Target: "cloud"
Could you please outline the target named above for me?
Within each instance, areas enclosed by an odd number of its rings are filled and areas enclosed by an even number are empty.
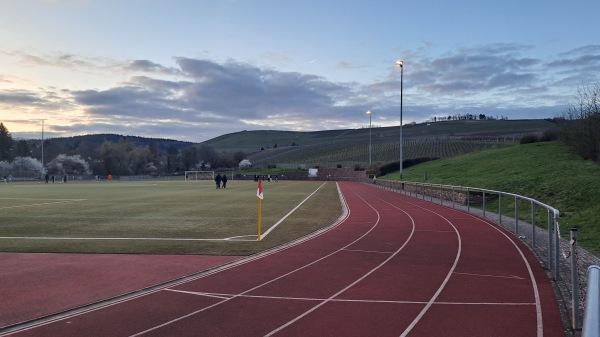
[[[22,91],[11,90],[4,92],[0,92],[0,104],[13,105],[38,105],[44,102],[42,98],[38,97],[37,93]]]
[[[411,74],[409,78],[411,84],[419,87],[430,94],[451,93],[462,95],[466,95],[509,88],[513,90],[534,86],[538,78],[535,67],[542,62],[537,59],[523,57],[519,55],[529,47],[512,44],[494,44],[473,48],[465,48],[452,52],[447,55],[435,58],[423,58],[412,65]]]
[[[178,74],[179,72],[177,69],[166,67],[148,60],[135,60],[124,66],[124,69],[134,71],[140,71],[152,73],[160,73],[172,75],[174,74]]]
[[[314,130],[364,127],[369,123],[364,111],[373,110],[373,124],[384,126],[398,125],[400,94],[400,69],[390,66],[388,76],[370,83],[337,83],[320,76],[272,69],[234,60],[219,62],[207,59],[176,57],[174,65],[169,66],[144,59],[123,62],[94,60],[63,53],[50,57],[20,54],[33,64],[43,66],[70,65],[76,67],[118,68],[125,79],[107,89],[66,90],[59,88],[48,88],[37,91],[17,90],[0,90],[0,103],[6,106],[39,107],[49,110],[78,110],[83,119],[50,127],[60,135],[115,132],[123,134],[200,141],[231,132],[257,129]],[[447,51],[439,55],[431,54],[432,45],[405,55],[403,93],[404,123],[421,122],[433,116],[439,116],[470,113],[513,118],[543,118],[558,116],[576,89],[572,84],[577,79],[586,78],[593,79],[593,70],[600,65],[600,47],[593,44],[555,55],[549,62],[528,55],[533,47],[515,44],[491,44]],[[340,67],[353,67],[341,60]]]

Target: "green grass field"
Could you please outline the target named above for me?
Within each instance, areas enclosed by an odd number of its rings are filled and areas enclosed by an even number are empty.
[[[310,195],[315,192],[307,201],[258,243],[256,239],[258,207],[257,183],[250,181],[229,181],[227,189],[216,190],[213,181],[180,182],[152,181],[145,180],[132,182],[70,182],[66,184],[18,183],[0,185],[0,252],[124,253],[171,254],[247,255],[273,247],[310,233],[334,222],[342,212],[336,185],[332,182],[263,182],[264,199],[262,203],[262,232],[264,233]]]

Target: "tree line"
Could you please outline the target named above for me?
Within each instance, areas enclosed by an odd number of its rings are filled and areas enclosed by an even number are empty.
[[[245,159],[246,155],[243,151],[230,152],[219,152],[207,144],[193,145],[179,148],[175,145],[170,145],[164,150],[159,149],[163,144],[158,140],[151,140],[147,145],[132,141],[129,137],[122,137],[117,141],[105,140],[98,146],[93,146],[90,142],[80,141],[67,142],[56,139],[48,139],[43,141],[43,152],[41,142],[37,140],[14,140],[8,129],[0,122],[0,171],[5,172],[37,172],[39,177],[44,173],[55,175],[71,174],[76,175],[152,175],[175,174],[188,170],[211,170],[236,167]]]

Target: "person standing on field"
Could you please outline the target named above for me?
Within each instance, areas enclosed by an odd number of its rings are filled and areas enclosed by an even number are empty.
[[[222,177],[222,184],[223,188],[226,188],[226,184],[228,180],[227,176],[225,173]]]
[[[222,178],[220,174],[221,173],[218,173],[214,180],[215,180],[216,184],[216,189],[220,189]]]

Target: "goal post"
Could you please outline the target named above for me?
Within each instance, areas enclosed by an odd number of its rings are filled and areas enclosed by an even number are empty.
[[[209,180],[214,180],[214,175],[215,177],[214,171],[185,171],[185,181]]]

